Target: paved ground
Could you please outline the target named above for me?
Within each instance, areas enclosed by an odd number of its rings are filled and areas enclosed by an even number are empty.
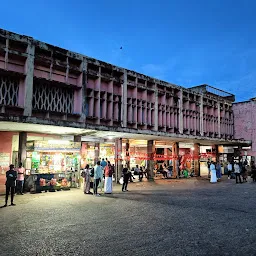
[[[185,180],[157,181],[157,184],[151,183],[129,184],[131,191],[126,193],[119,192],[119,187],[115,187],[115,193],[107,196],[97,197],[85,195],[79,190],[65,191],[32,195],[16,196],[16,207],[0,208],[0,255],[100,255],[138,255],[142,256],[147,255],[256,255],[256,185],[249,182],[245,184],[235,184],[233,180],[226,180],[216,184],[211,184],[206,180],[189,179]],[[0,197],[3,203],[4,198]]]

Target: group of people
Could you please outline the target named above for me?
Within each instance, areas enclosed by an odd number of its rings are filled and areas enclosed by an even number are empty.
[[[22,163],[20,163],[18,168],[15,169],[15,167],[12,163],[10,166],[10,168],[6,173],[6,182],[5,184],[6,188],[5,203],[4,207],[7,207],[8,203],[9,195],[11,191],[11,202],[10,206],[15,206],[14,201],[14,197],[15,193],[22,195],[23,195],[23,188],[24,184],[25,170],[22,166]]]
[[[228,162],[227,168],[228,174],[228,179],[232,178],[233,173],[235,175],[236,183],[240,183],[247,182],[249,167],[251,170],[251,176],[254,182],[256,181],[256,167],[254,161],[251,162],[251,166],[250,168],[246,159],[243,163],[233,162],[235,163]],[[209,159],[207,163],[208,164],[208,168],[210,177],[210,182],[213,183],[217,182],[221,177],[221,163],[219,162],[216,163],[212,161],[210,163]]]
[[[139,181],[141,182],[144,176],[146,177],[144,178],[148,178],[149,176],[149,174],[146,168],[143,166],[136,165],[134,169],[134,175],[139,175]],[[132,183],[131,177],[130,180]]]
[[[155,167],[155,172],[154,170],[155,176],[157,172],[161,173],[162,174],[164,178],[170,178],[172,175],[173,167],[171,166],[167,166],[167,165],[165,162],[164,165],[160,165],[159,169],[157,169],[157,164]]]
[[[104,191],[107,195],[107,193],[112,193],[112,176],[114,171],[113,169],[113,165],[111,165],[110,161],[103,159],[101,160],[103,161],[97,161],[97,164],[92,168],[87,164],[81,175],[84,179],[84,193],[87,194],[92,194],[96,196],[101,196],[98,192],[98,187],[100,186],[102,192],[103,182],[103,177],[104,179]],[[93,187],[93,193],[89,190]],[[93,177],[93,182],[92,180]]]

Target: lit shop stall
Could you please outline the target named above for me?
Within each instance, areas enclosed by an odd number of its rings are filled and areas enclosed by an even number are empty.
[[[28,180],[33,180],[35,183],[35,191],[43,190],[56,189],[54,190],[66,189],[70,187],[78,187],[79,182],[80,164],[80,155],[81,143],[77,142],[73,142],[61,140],[51,140],[47,141],[33,141],[27,142],[27,148],[26,169],[29,171],[30,177]]]

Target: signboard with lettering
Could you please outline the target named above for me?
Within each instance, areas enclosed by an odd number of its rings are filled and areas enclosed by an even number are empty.
[[[27,145],[27,151],[49,152],[80,152],[81,148],[81,143],[79,142],[75,142],[61,143],[61,140],[59,144],[57,143],[51,143],[48,141],[34,141],[32,142],[28,142]]]

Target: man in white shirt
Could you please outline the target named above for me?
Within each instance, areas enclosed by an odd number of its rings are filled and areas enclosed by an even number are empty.
[[[231,174],[233,169],[232,165],[229,161],[227,166],[228,172],[228,179],[232,178],[231,177]]]
[[[234,166],[234,172],[236,176],[236,183],[238,183],[238,179],[239,177],[239,182],[242,183],[241,178],[240,171],[241,173],[240,167],[238,163],[235,163]]]
[[[94,195],[96,196],[100,196],[97,191],[99,183],[102,180],[103,176],[103,169],[101,165],[100,161],[98,161],[96,166],[94,168]]]

